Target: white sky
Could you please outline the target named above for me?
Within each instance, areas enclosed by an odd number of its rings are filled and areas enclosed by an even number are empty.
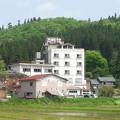
[[[114,15],[115,11],[119,16],[120,12],[120,0],[0,0],[0,27],[3,23],[3,25],[7,25],[7,23],[11,22],[15,24],[19,20],[23,21],[25,18],[38,17],[44,18],[55,17],[63,16],[66,17],[73,17],[77,19],[86,19],[90,18],[93,20],[97,20],[101,18],[102,17],[107,17],[110,15]]]

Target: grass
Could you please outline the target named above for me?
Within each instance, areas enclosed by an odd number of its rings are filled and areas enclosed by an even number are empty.
[[[23,99],[13,98],[6,102],[0,102],[0,120],[38,120],[38,118],[41,120],[48,120],[52,119],[53,120],[60,119],[60,116],[52,115],[54,116],[49,115],[49,113],[64,112],[62,113],[69,112],[85,112],[89,113],[93,112],[98,113],[104,113],[101,117],[109,117],[109,120],[111,120],[112,116],[118,116],[119,119],[118,113],[119,115],[120,111],[120,99],[114,98],[73,98],[75,99],[69,98],[55,98],[51,99],[47,98],[43,97],[45,98],[35,99]],[[67,116],[63,119],[68,120],[75,120],[73,119],[79,120],[80,118],[80,116],[79,115],[77,119],[75,116],[71,117],[73,116],[67,117]],[[84,120],[88,119],[89,120],[99,120],[99,116],[98,115],[98,119],[91,117],[86,118],[87,116],[80,119]],[[108,120],[107,118],[106,120]]]
[[[55,111],[106,111],[111,112],[109,111],[116,112],[120,112],[120,99],[116,98],[58,98],[58,97],[51,99],[44,97],[43,98],[37,99],[30,99],[32,100],[25,99],[13,98],[6,102],[0,102],[0,111],[3,110],[8,110],[29,111],[29,112],[36,111],[48,111],[46,112]]]

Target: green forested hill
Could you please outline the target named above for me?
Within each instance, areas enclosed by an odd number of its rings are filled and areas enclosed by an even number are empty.
[[[69,42],[76,45],[77,47],[81,47],[86,49],[89,50],[99,50],[102,54],[108,61],[110,69],[111,67],[112,69],[112,73],[115,74],[116,72],[120,73],[120,68],[118,69],[120,58],[120,17],[116,17],[116,14],[115,16],[109,17],[107,18],[109,19],[102,19],[98,21],[93,21],[87,20],[89,21],[84,21],[76,20],[72,18],[62,18],[46,19],[42,19],[38,18],[38,19],[34,18],[29,20],[25,20],[23,24],[22,23],[21,25],[19,20],[18,25],[14,26],[13,27],[11,23],[8,24],[8,28],[7,29],[2,26],[0,30],[0,54],[7,64],[23,61],[31,61],[34,57],[35,51],[40,51],[42,45],[46,37],[57,36],[57,37],[61,37],[66,41],[64,42]],[[117,62],[117,66],[115,66],[116,64]]]

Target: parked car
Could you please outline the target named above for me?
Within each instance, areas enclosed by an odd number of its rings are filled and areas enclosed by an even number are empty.
[[[9,95],[6,95],[6,98],[9,99],[11,98],[11,95],[7,94]]]
[[[83,96],[85,97],[83,98],[96,98],[99,97],[95,94],[89,94],[91,95],[87,94]]]

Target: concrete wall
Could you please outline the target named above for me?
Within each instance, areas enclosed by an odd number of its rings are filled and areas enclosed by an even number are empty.
[[[36,98],[36,81],[32,81],[31,80],[27,81],[21,81],[20,85],[21,83],[21,88],[19,88],[18,97],[22,97],[22,98],[26,96],[27,98],[26,94],[29,92],[32,92],[33,93],[31,97],[30,95],[31,98]],[[34,85],[30,86],[30,82],[34,83],[32,84]],[[28,96],[28,98],[29,98],[29,97]]]

